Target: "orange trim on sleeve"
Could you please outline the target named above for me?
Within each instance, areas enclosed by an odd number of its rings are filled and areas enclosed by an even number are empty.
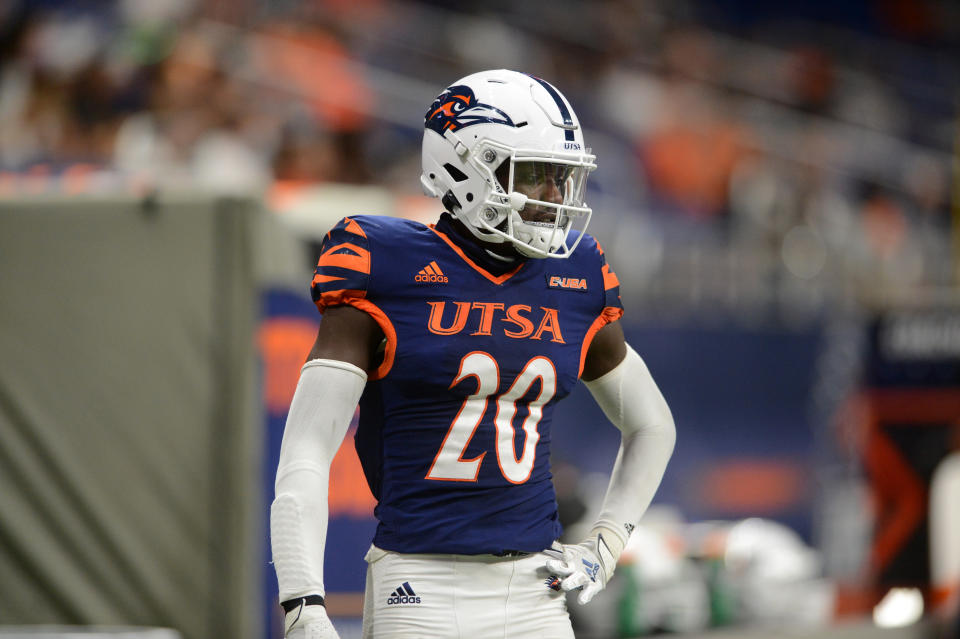
[[[370,254],[368,250],[350,243],[342,243],[334,246],[323,253],[318,260],[318,267],[324,267],[324,266],[345,268],[366,274],[370,274]],[[346,248],[356,254],[342,253],[336,252]]]
[[[397,335],[392,323],[384,311],[370,301],[364,298],[365,292],[354,290],[345,289],[323,293],[320,300],[315,303],[321,314],[328,307],[340,305],[350,305],[369,314],[377,323],[383,332],[386,339],[386,343],[383,362],[373,371],[369,373],[369,380],[376,380],[381,379],[387,375],[392,367],[395,355],[397,343]]]
[[[609,290],[620,285],[619,281],[615,273],[610,268],[608,264],[604,264],[602,268],[602,272],[605,290]]]
[[[331,276],[319,274],[316,274],[312,281],[312,285],[330,282],[333,281],[344,280],[347,278],[336,276]]]
[[[607,306],[594,321],[587,332],[582,343],[581,350],[578,378],[582,375],[587,354],[591,343],[597,332],[606,325],[621,318],[623,314],[623,309],[615,307]]]
[[[361,226],[356,222],[348,217],[343,219],[346,223],[344,228],[347,232],[364,237],[365,238],[367,237]]]
[[[495,276],[491,274],[478,265],[465,254],[462,249],[458,246],[444,234],[436,229],[433,225],[427,226],[453,249],[466,263],[490,281],[496,284],[501,284],[518,272],[524,265],[524,261],[512,270],[500,276]]]
[[[347,303],[366,312],[373,317],[383,331],[386,341],[383,361],[376,370],[369,373],[369,380],[379,380],[386,376],[392,367],[394,361],[397,345],[397,335],[392,323],[384,311],[367,299],[350,298]]]
[[[315,302],[319,312],[322,314],[327,307],[346,304],[351,304],[351,299],[363,299],[367,293],[363,290],[347,289],[339,289],[337,290],[326,291],[321,294],[320,299]]]

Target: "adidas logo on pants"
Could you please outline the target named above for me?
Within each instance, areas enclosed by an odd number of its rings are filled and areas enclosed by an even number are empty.
[[[553,589],[544,581],[550,576],[544,565],[549,556],[543,553],[532,553],[520,556],[429,554],[402,554],[371,546],[366,556],[368,565],[363,620],[362,639],[531,639],[545,637],[552,639],[574,639],[564,592]]]
[[[408,582],[405,582],[395,590],[390,596],[387,601],[387,605],[410,604],[421,604],[421,598],[417,596]]]

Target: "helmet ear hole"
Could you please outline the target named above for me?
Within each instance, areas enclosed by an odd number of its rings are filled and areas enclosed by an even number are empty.
[[[468,176],[455,166],[450,163],[445,163],[443,167],[454,181],[459,183],[467,180]]]

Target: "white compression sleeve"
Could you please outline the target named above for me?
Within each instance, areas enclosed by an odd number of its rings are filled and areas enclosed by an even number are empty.
[[[614,540],[605,535],[615,557],[619,557],[630,533],[653,499],[673,450],[676,436],[673,417],[665,400],[642,359],[628,344],[627,352],[622,362],[606,374],[585,384],[609,420],[622,431],[621,444],[601,510],[593,529],[614,532]]]
[[[278,578],[280,602],[310,594],[325,595],[322,571],[328,516],[328,486],[330,465],[348,429],[367,378],[365,371],[349,363],[331,360],[314,359],[304,365],[289,411],[283,436],[275,486],[276,497],[271,507],[270,525],[273,559]]]

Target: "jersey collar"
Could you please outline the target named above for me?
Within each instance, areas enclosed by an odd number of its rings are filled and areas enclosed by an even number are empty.
[[[434,232],[456,252],[468,265],[495,284],[501,284],[522,269],[526,262],[523,258],[514,262],[504,262],[490,256],[480,247],[462,234],[453,223],[453,218],[447,213],[443,213],[435,225],[428,226]]]

